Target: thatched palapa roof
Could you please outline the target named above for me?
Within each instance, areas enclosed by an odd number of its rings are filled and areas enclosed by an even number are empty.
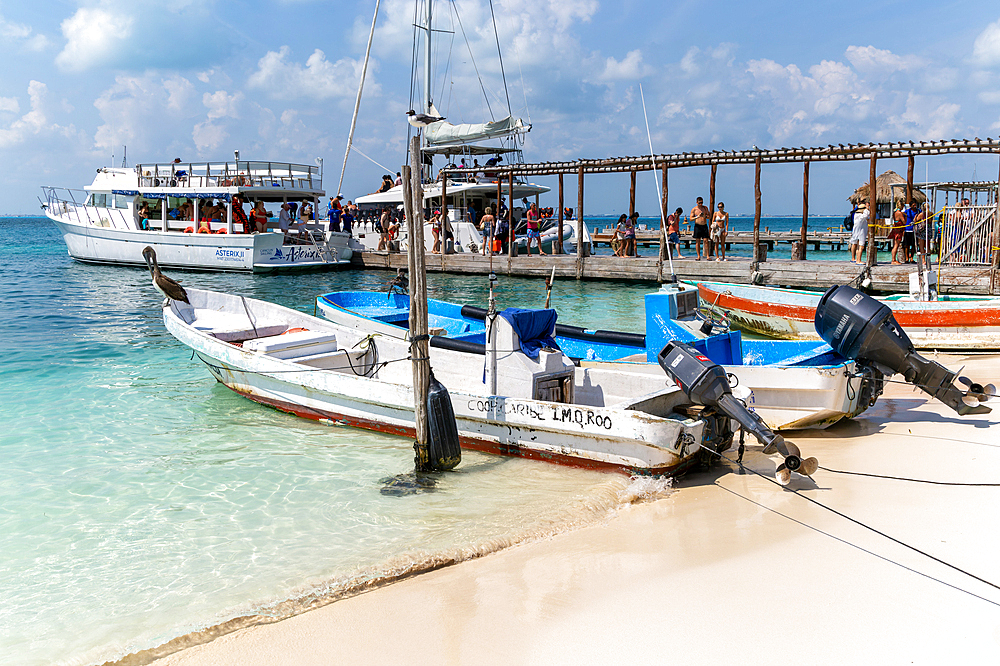
[[[893,196],[890,185],[895,184],[901,184],[905,186],[906,180],[894,171],[887,170],[876,178],[876,198],[878,204],[892,203]],[[866,182],[857,188],[847,200],[853,204],[869,203],[869,184]],[[927,201],[926,195],[914,186],[912,195],[914,201],[921,205]],[[905,201],[905,187],[897,188],[896,199]]]

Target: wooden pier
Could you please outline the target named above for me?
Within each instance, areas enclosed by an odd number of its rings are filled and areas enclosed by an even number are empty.
[[[756,273],[750,260],[745,259],[720,261],[674,260],[674,267],[678,279],[732,282],[747,284],[753,283],[820,290],[835,284],[845,284],[857,279],[865,267],[845,261],[775,259],[759,262]],[[661,265],[656,257],[626,257],[593,256],[580,259],[572,255],[541,256],[493,256],[493,270],[501,275],[545,278],[555,266],[557,276],[569,279],[642,281],[654,283],[670,281],[669,263],[665,262]],[[939,287],[940,293],[989,294],[991,267],[961,267],[947,266],[941,268]],[[490,269],[490,258],[478,254],[459,253],[447,255],[427,254],[426,271],[486,276]],[[909,273],[916,271],[915,265],[885,265],[871,267],[872,290],[892,292],[908,291]],[[355,255],[351,263],[357,268],[394,270],[407,267],[406,255],[400,253],[364,252]]]
[[[806,234],[805,244],[811,249],[817,251],[824,249],[847,252],[850,240],[850,232],[813,231]],[[771,232],[766,230],[759,234],[759,242],[767,245],[768,252],[774,252],[778,243],[790,245],[795,242],[802,242],[802,236],[800,231]],[[752,246],[754,235],[752,231],[729,231],[726,240],[727,252],[734,245],[745,245]],[[659,230],[636,232],[636,247],[647,247],[660,246]],[[610,246],[612,238],[612,231],[603,229],[591,233],[592,242],[596,245]],[[695,240],[689,235],[681,235],[680,244],[684,250],[694,248]],[[892,243],[884,238],[877,238],[876,242],[880,250],[888,250]]]

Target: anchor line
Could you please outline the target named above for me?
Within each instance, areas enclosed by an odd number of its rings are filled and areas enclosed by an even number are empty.
[[[976,487],[1000,487],[1000,483],[981,483],[941,481],[903,477],[862,472],[832,469],[819,465],[819,469],[829,472],[838,474],[860,476],[918,483],[949,486]]]
[[[892,542],[995,589],[1000,591],[1000,585],[989,581],[914,546],[907,543],[819,501],[801,493],[800,491],[783,486],[775,480],[750,467],[708,447],[702,446],[704,450],[737,466],[741,469],[756,475],[783,490],[791,492],[802,499],[830,512],[856,525],[872,532]],[[935,578],[927,574],[920,574],[932,579],[1000,607],[1000,603],[955,586]],[[863,550],[860,546],[854,546]],[[907,568],[903,564],[898,565]],[[810,526],[811,529],[819,530]]]

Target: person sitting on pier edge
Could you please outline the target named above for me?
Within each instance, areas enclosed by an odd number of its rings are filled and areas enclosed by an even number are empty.
[[[868,232],[869,214],[866,203],[858,204],[857,210],[854,215],[853,227],[850,240],[849,247],[852,263],[864,264],[864,252],[868,237]]]
[[[613,251],[613,256],[620,257],[624,257],[624,238],[627,215],[621,214],[617,222],[612,234],[610,245]]]
[[[679,244],[680,238],[680,222],[683,217],[683,209],[678,207],[673,214],[668,216],[667,221],[668,227],[667,231],[668,257],[672,251],[671,246],[676,247],[678,260],[684,258],[680,253],[680,248]]]
[[[726,249],[726,239],[728,235],[728,229],[729,215],[724,208],[724,203],[720,202],[718,205],[718,209],[713,216],[711,232],[712,240],[715,246],[716,261],[725,261]]]
[[[691,209],[688,220],[694,222],[693,231],[693,237],[695,240],[697,255],[696,260],[701,260],[703,256],[702,252],[703,242],[709,241],[710,237],[708,224],[709,210],[704,206],[702,197],[696,197],[696,206]],[[705,243],[707,251],[707,243]]]
[[[540,255],[546,255],[542,248],[540,237],[540,232],[539,223],[540,215],[536,204],[532,203],[526,215],[526,248],[528,256],[530,257],[532,240],[536,241]]]
[[[242,233],[246,234],[250,234],[252,230],[249,220],[243,208],[243,200],[241,194],[235,194],[232,198],[232,204],[234,228],[238,224],[242,229]]]
[[[914,255],[916,251],[915,224],[915,218],[919,215],[920,211],[919,206],[916,201],[911,201],[909,208],[905,211],[906,219],[906,224],[903,237],[903,249],[906,263],[913,263]]]
[[[902,263],[899,259],[902,255],[901,250],[904,233],[904,229],[906,225],[906,216],[904,210],[904,202],[898,201],[896,205],[896,209],[893,214],[889,232],[887,238],[892,242],[891,257],[891,264],[898,265]]]

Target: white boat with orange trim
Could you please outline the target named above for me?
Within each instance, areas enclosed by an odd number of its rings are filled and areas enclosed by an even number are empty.
[[[906,294],[896,294],[876,298],[891,309],[896,320],[903,328],[916,348],[948,350],[987,350],[1000,348],[1000,297],[961,295],[940,295],[937,300],[919,301]],[[814,325],[816,308],[823,293],[774,287],[712,282],[698,282],[699,295],[704,304],[726,312],[732,325],[745,331],[774,338],[820,340]]]
[[[667,475],[679,473],[707,454],[704,447],[720,452],[732,444],[733,423],[728,416],[709,410],[690,412],[691,400],[665,376],[578,367],[560,351],[542,343],[554,333],[555,311],[541,310],[552,321],[524,324],[517,313],[499,315],[483,354],[438,347],[432,337],[430,357],[436,378],[449,389],[462,447],[583,467],[616,469],[632,473]],[[191,348],[218,381],[247,398],[299,416],[398,435],[414,435],[414,404],[409,341],[374,335],[267,302],[234,295],[187,288],[188,303],[168,300],[162,313],[169,333]]]
[[[43,186],[45,214],[59,227],[71,257],[81,262],[139,266],[146,265],[142,255],[144,247],[153,247],[162,267],[200,270],[258,272],[330,268],[349,265],[353,252],[351,234],[329,231],[316,213],[307,219],[294,219],[292,233],[287,234],[278,229],[279,209],[283,203],[309,203],[317,212],[323,192],[321,169],[315,165],[237,160],[230,162],[139,164],[132,168],[99,168],[93,182],[82,191]],[[261,202],[268,214],[264,233],[246,228],[233,208],[233,197],[239,195],[244,215],[250,215],[255,202]]]

